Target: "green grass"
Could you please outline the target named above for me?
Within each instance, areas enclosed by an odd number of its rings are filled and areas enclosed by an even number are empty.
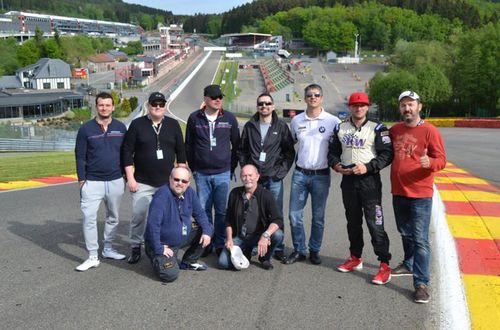
[[[13,155],[4,155],[0,156],[0,182],[16,181],[21,180],[28,180],[34,178],[72,174],[76,173],[75,157],[73,152],[47,152],[43,153],[20,153]]]

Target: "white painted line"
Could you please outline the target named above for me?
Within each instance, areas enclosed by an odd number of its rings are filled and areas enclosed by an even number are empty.
[[[449,329],[466,330],[471,329],[471,325],[466,297],[461,276],[455,242],[452,236],[447,223],[445,210],[445,206],[435,185],[434,190],[431,223],[432,230],[435,234],[434,244],[435,243],[436,258],[433,259],[437,273],[436,275],[439,293],[439,304],[440,308],[439,315],[439,321],[440,329]]]
[[[186,124],[187,122],[174,114],[170,109],[170,105],[175,99],[182,91],[187,85],[190,81],[197,73],[205,63],[210,55],[213,53],[210,50],[207,54],[200,62],[197,66],[189,75],[169,97],[167,101],[167,110],[172,117]]]

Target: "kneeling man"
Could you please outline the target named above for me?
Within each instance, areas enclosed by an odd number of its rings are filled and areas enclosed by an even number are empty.
[[[206,215],[194,190],[189,186],[191,175],[190,169],[183,167],[177,167],[172,170],[169,180],[169,185],[164,185],[155,194],[150,205],[148,219],[144,237],[146,253],[150,259],[156,275],[164,282],[172,282],[178,278],[179,269],[206,270],[207,266],[197,261],[206,246],[210,243],[213,232],[213,227],[209,222]],[[184,254],[179,267],[177,260],[178,250],[184,247],[189,247]]]
[[[234,244],[239,246],[249,261],[251,258],[252,249],[257,245],[258,255],[262,268],[268,270],[273,268],[270,261],[275,249],[283,240],[283,219],[279,212],[272,193],[269,191],[258,186],[259,174],[255,166],[249,164],[242,167],[240,178],[244,185],[233,189],[229,196],[228,206],[226,214],[226,240],[225,247],[219,257],[219,268],[224,269],[231,268],[230,251]]]

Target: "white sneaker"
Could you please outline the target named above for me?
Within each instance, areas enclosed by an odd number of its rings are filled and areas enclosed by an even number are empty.
[[[87,270],[91,268],[94,268],[99,266],[100,262],[97,256],[90,256],[87,260],[75,268],[77,271],[81,271],[82,272]]]
[[[103,249],[102,254],[103,257],[105,258],[118,260],[122,260],[126,258],[126,256],[117,252],[117,251],[111,248],[107,249]]]

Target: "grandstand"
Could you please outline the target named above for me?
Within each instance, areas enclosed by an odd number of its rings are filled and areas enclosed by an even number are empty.
[[[288,72],[283,69],[274,56],[273,58],[266,60],[262,63],[259,66],[262,76],[263,76],[265,85],[268,92],[271,93],[278,91],[295,82]]]
[[[56,30],[61,34],[75,34],[79,33],[96,36],[100,35],[105,36],[122,36],[142,34],[145,31],[139,26],[131,24],[78,18],[40,14],[16,11],[10,11],[0,16],[0,33],[16,35],[19,34],[33,34],[37,27],[46,34],[54,34]]]

